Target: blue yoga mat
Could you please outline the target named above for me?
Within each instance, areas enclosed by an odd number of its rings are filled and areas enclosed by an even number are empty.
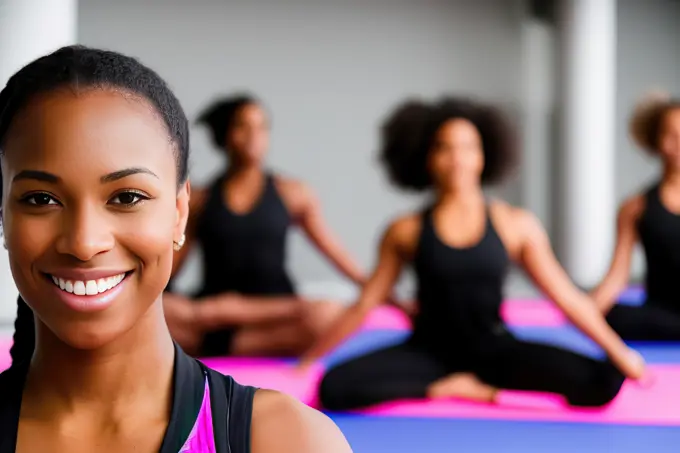
[[[664,453],[678,453],[680,446],[680,429],[669,427],[576,424],[568,423],[523,422],[496,420],[484,420],[389,418],[330,414],[348,439],[355,453],[454,453],[458,452],[491,453],[641,453],[645,452]]]
[[[534,341],[562,347],[578,352],[591,357],[600,358],[604,357],[603,350],[574,327],[569,325],[557,327],[511,327],[510,329],[518,338],[530,341]],[[357,356],[404,341],[409,335],[409,331],[387,330],[373,330],[361,332],[349,340],[323,359],[324,363],[329,367]],[[680,363],[680,344],[638,343],[632,343],[630,345],[640,352],[648,363]]]

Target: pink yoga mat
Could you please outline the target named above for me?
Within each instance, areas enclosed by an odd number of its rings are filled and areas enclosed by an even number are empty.
[[[543,300],[506,300],[501,307],[501,316],[506,323],[510,325],[521,326],[560,326],[567,322],[565,317],[561,311],[551,302]]]
[[[206,365],[224,374],[230,375],[239,383],[283,392],[298,399],[307,405],[318,406],[317,393],[317,388],[323,373],[322,365],[316,365],[304,373],[298,371],[293,365],[287,364],[275,359],[233,358],[212,358],[201,360]]]
[[[572,422],[680,426],[680,367],[675,365],[656,365],[648,367],[653,375],[654,382],[646,388],[632,382],[626,382],[619,396],[607,407],[599,409],[577,409],[568,406],[557,396],[506,391],[500,395],[499,403],[495,405],[474,403],[452,400],[430,401],[405,401],[380,405],[359,413],[383,416],[464,418]]]
[[[0,371],[3,371],[8,368],[11,364],[11,358],[9,352],[12,345],[12,338],[8,339],[0,339]]]
[[[626,382],[619,396],[608,407],[597,409],[578,409],[567,406],[560,397],[535,393],[506,391],[501,393],[499,403],[494,405],[473,403],[459,400],[423,401],[405,401],[379,405],[368,410],[356,412],[369,415],[386,416],[462,418],[601,423],[680,426],[680,365],[650,365],[649,369],[654,381],[644,388],[633,382]],[[210,359],[203,362],[223,373],[232,375],[239,383],[282,391],[312,406],[318,407],[317,390],[322,371],[319,367],[302,374],[290,365],[274,360],[246,359]]]
[[[561,311],[548,301],[536,300],[509,300],[504,302],[501,308],[501,316],[508,324],[519,326],[561,326],[567,321]],[[402,311],[395,307],[391,306],[381,306],[372,311],[363,325],[363,329],[388,329],[405,330],[411,328],[411,323],[409,319]]]
[[[381,306],[371,311],[361,328],[368,330],[374,330],[389,329],[406,330],[411,328],[411,322],[407,315],[404,312],[397,308],[392,306]]]

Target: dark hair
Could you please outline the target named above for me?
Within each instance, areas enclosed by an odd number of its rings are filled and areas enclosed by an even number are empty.
[[[386,166],[390,179],[397,187],[420,191],[431,188],[432,180],[427,168],[427,158],[437,132],[444,123],[452,119],[464,119],[470,121],[478,130],[481,137],[485,162],[481,182],[488,184],[499,182],[509,171],[516,161],[517,145],[513,129],[499,109],[464,98],[446,97],[432,104],[416,99],[408,100],[400,104],[389,116],[382,126],[382,142],[380,152],[380,160]]]
[[[17,114],[38,95],[63,88],[70,88],[75,90],[92,89],[107,89],[120,90],[143,98],[153,105],[165,124],[170,140],[175,146],[178,182],[183,183],[188,178],[189,134],[187,118],[178,100],[162,78],[152,70],[145,66],[135,59],[115,52],[78,46],[68,46],[35,60],[24,67],[11,77],[0,94],[0,153],[2,153],[7,134]],[[13,364],[30,358],[34,344],[32,312],[20,296],[19,301],[12,354]],[[0,200],[2,195],[2,177],[0,173]]]
[[[209,128],[212,138],[213,144],[221,150],[225,150],[227,133],[235,117],[241,108],[248,105],[258,104],[260,103],[254,96],[247,94],[239,94],[233,96],[215,101],[206,108],[198,117],[197,123],[205,125]]]
[[[680,99],[674,99],[664,93],[658,92],[651,92],[644,96],[636,105],[631,116],[629,124],[629,131],[632,138],[637,145],[651,154],[657,154],[659,151],[659,142],[664,119],[668,112],[680,108]]]

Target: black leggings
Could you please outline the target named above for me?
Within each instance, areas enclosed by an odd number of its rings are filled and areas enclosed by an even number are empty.
[[[472,372],[482,381],[499,389],[533,391],[562,394],[572,406],[597,407],[611,402],[620,390],[625,378],[610,362],[596,360],[557,347],[521,341],[507,335],[484,346],[482,353],[464,366],[460,366],[465,360],[452,365],[452,361],[439,360],[412,340],[353,359],[329,370],[321,382],[320,401],[327,410],[347,410],[367,407],[379,403],[400,399],[424,398],[428,387],[434,382],[456,372]]]
[[[636,306],[616,305],[611,309],[606,318],[610,325],[619,335],[622,339],[630,341],[680,341],[680,313],[673,311],[647,303],[641,306]]]

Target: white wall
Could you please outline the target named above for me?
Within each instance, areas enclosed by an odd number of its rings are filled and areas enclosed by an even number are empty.
[[[325,214],[341,239],[366,267],[372,264],[376,241],[389,218],[414,206],[417,199],[392,192],[376,162],[377,126],[390,107],[408,94],[434,96],[446,92],[479,94],[519,111],[521,80],[521,0],[425,0],[371,0],[336,2],[305,0],[230,2],[214,0],[182,1],[90,0],[81,2],[79,14],[79,39],[83,44],[105,47],[136,55],[170,81],[191,118],[215,95],[246,87],[261,96],[273,112],[274,126],[270,163],[275,168],[305,180],[316,189],[323,202]],[[300,283],[342,281],[298,235],[291,243],[291,268]],[[193,182],[203,183],[215,174],[221,161],[210,147],[206,132],[196,128],[193,138]],[[505,193],[514,203],[520,201],[517,184],[509,186]],[[196,282],[197,270],[195,261],[183,282],[190,285]]]
[[[73,44],[76,39],[77,0],[0,0],[0,90],[4,87],[10,77],[22,67],[34,59],[65,45]],[[6,251],[0,246],[0,324],[8,321],[13,322],[16,312],[16,301],[18,293],[12,277]]]
[[[522,25],[523,48],[522,89],[524,109],[522,133],[524,139],[521,171],[522,204],[539,218],[549,233],[552,233],[551,185],[553,180],[551,160],[554,156],[553,149],[555,142],[554,133],[557,83],[556,79],[557,55],[556,31],[548,22],[528,18]]]

